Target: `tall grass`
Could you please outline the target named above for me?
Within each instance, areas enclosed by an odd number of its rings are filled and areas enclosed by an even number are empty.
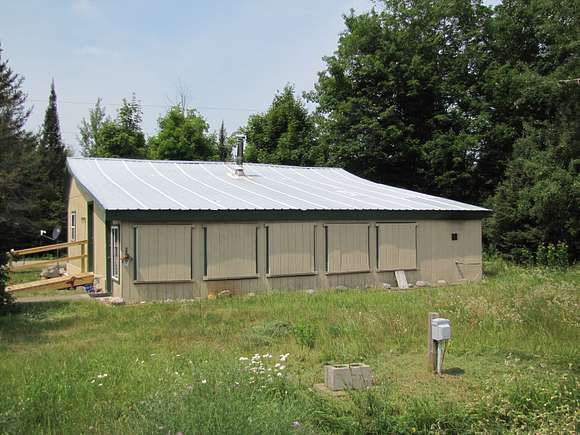
[[[110,307],[91,302],[26,304],[19,313],[0,320],[0,433],[382,433],[569,432],[578,432],[580,337],[580,268],[558,271],[526,269],[495,261],[486,263],[487,277],[479,283],[396,292],[377,290],[321,291],[311,295],[299,292],[272,292],[254,297]],[[311,386],[322,381],[322,367],[324,363],[362,361],[371,365],[378,385],[369,390],[338,398],[316,392]],[[425,370],[426,314],[433,310],[452,320],[453,338],[446,359],[447,373],[440,379]],[[272,361],[290,352],[283,375],[272,381],[248,371],[242,358],[257,354],[272,354]]]

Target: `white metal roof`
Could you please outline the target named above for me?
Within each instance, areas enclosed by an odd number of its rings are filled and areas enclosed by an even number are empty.
[[[323,167],[302,167],[244,163],[245,176],[236,176],[234,172],[235,164],[218,162],[171,161],[68,157],[67,162],[70,173],[106,210],[327,210],[452,211],[488,211],[483,208],[455,201],[376,183],[358,177],[342,169]]]

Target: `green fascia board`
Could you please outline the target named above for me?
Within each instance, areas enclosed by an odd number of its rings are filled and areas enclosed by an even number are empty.
[[[216,221],[220,222],[235,221],[274,221],[287,220],[291,221],[330,220],[390,220],[394,219],[435,220],[465,220],[482,219],[491,215],[491,210],[471,211],[446,210],[442,211],[432,210],[421,211],[417,210],[198,210],[194,211],[182,210],[107,210],[107,220],[135,221],[154,221],[158,222],[171,221],[189,222],[202,221]]]

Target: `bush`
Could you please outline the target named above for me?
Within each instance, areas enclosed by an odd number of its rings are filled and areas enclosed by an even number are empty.
[[[313,348],[316,340],[317,332],[316,328],[311,325],[304,323],[296,325],[294,329],[294,333],[297,343],[301,345],[309,348]]]
[[[565,268],[569,266],[569,260],[568,243],[560,241],[555,245],[551,243],[545,245],[542,243],[538,245],[535,256],[535,265],[552,268]]]

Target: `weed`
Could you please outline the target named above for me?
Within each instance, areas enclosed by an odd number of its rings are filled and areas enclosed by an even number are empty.
[[[317,333],[317,329],[313,326],[307,323],[299,323],[294,328],[294,335],[298,344],[313,349],[315,344]]]

